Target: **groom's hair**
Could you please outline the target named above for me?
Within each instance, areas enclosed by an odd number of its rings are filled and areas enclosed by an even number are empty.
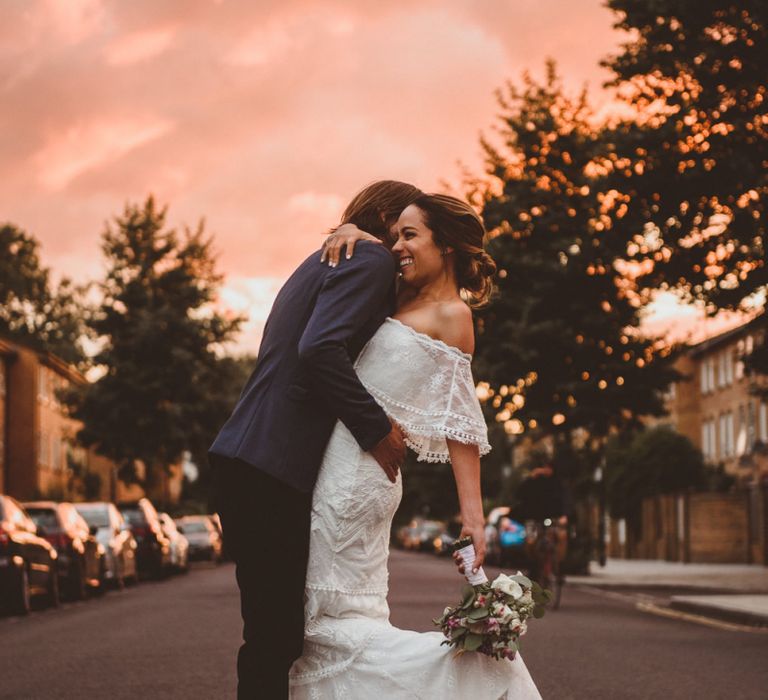
[[[386,242],[392,242],[390,230],[403,210],[424,194],[421,190],[410,184],[402,182],[389,180],[383,180],[371,183],[362,190],[350,201],[341,218],[341,224],[350,223]]]

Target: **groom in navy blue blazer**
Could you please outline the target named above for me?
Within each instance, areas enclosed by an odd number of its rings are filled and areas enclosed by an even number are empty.
[[[394,311],[395,264],[388,245],[360,242],[352,259],[343,259],[334,268],[321,263],[319,250],[304,261],[280,290],[266,324],[255,369],[248,380],[233,411],[208,452],[217,486],[216,498],[228,550],[234,558],[241,597],[244,642],[238,654],[238,699],[288,698],[288,669],[302,653],[304,624],[303,600],[309,544],[311,496],[325,448],[337,419],[342,421],[363,449],[373,455],[393,482],[406,453],[403,436],[359,381],[353,367],[354,359],[385,318]],[[367,187],[351,201],[342,218],[386,242],[401,211],[422,193],[416,187],[395,181],[379,181]]]

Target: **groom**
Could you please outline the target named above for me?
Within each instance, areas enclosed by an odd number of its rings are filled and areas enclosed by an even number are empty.
[[[305,260],[279,291],[265,327],[256,365],[230,417],[220,431],[209,452],[217,493],[217,504],[227,545],[236,563],[236,577],[240,589],[244,642],[238,654],[238,700],[288,698],[288,669],[301,654],[304,630],[303,601],[309,543],[312,492],[327,442],[337,420],[341,420],[364,450],[370,452],[393,482],[406,453],[403,436],[361,384],[353,368],[354,359],[385,318],[394,311],[395,264],[388,245],[359,244],[352,259],[343,259],[334,268],[321,264],[319,251]],[[404,209],[423,193],[412,185],[394,181],[378,181],[365,188],[348,204],[341,223],[351,223],[387,243],[390,228]]]

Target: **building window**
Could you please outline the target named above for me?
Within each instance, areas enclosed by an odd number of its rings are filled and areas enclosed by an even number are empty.
[[[38,396],[40,401],[46,403],[49,399],[51,393],[49,383],[50,380],[47,369],[43,366],[39,366],[38,371]]]
[[[760,402],[759,407],[759,430],[760,440],[764,442],[768,442],[768,411],[765,403]]]
[[[46,466],[48,465],[47,452],[47,434],[43,431],[38,432],[38,461],[41,465]]]
[[[726,448],[724,456],[729,457],[734,456],[734,418],[733,414],[730,410],[726,415]]]
[[[703,359],[701,366],[701,392],[704,394],[714,391],[716,385],[715,382],[715,361],[713,357]]]
[[[718,423],[719,452],[718,457],[724,459],[731,457],[735,454],[734,425],[734,417],[733,413],[729,411],[720,415]]]
[[[738,420],[736,446],[736,453],[740,456],[744,454],[747,450],[747,440],[746,417],[746,413],[744,405],[740,405],[738,408]]]
[[[747,434],[747,451],[751,452],[756,441],[756,427],[754,403],[750,400],[747,405],[747,424],[746,428]]]
[[[728,439],[727,434],[728,430],[725,424],[725,413],[721,413],[718,419],[717,432],[717,443],[718,449],[714,456],[716,460],[719,457],[727,457],[727,443]]]
[[[717,355],[718,372],[717,373],[718,387],[724,387],[733,384],[733,355],[731,350],[725,350]]]
[[[702,452],[705,458],[705,459],[712,460],[716,459],[716,440],[715,419],[710,419],[703,422],[702,427]]]
[[[734,381],[734,357],[733,350],[732,348],[725,351],[725,359],[726,381],[726,385],[732,385]]]
[[[737,344],[736,353],[735,369],[735,373],[736,379],[741,379],[744,377],[744,373],[745,369],[743,359],[744,354],[745,346],[744,340],[739,340]]]

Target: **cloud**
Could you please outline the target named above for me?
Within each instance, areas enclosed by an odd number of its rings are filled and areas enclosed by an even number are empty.
[[[70,127],[63,132],[53,135],[33,157],[39,172],[38,181],[46,188],[54,191],[62,189],[68,185],[70,181],[82,173],[115,160],[136,148],[163,135],[171,129],[173,125],[169,120],[147,118],[149,119],[107,121]]]
[[[238,345],[242,351],[257,352],[266,319],[275,297],[284,280],[276,277],[252,277],[230,276],[221,291],[220,302],[222,308],[246,315],[249,319],[244,323]]]
[[[501,3],[491,0],[280,0],[211,2],[207,0],[70,0],[32,0],[22,3],[0,3],[0,95],[7,108],[0,112],[0,213],[40,237],[47,263],[70,274],[90,276],[99,266],[99,237],[105,221],[151,193],[170,206],[169,225],[194,224],[202,217],[215,235],[222,269],[233,279],[282,279],[321,242],[321,233],[336,222],[347,201],[364,185],[378,178],[402,179],[433,190],[444,180],[460,186],[459,159],[479,174],[483,166],[478,134],[493,123],[498,110],[493,91],[526,68],[540,71],[548,54],[556,57],[569,87],[601,79],[597,62],[618,40],[610,28],[611,14],[599,0]],[[268,307],[270,297],[253,293],[249,305]]]
[[[156,57],[165,51],[172,45],[175,34],[175,29],[169,28],[161,28],[152,30],[136,32],[122,37],[108,46],[105,51],[107,63],[114,66],[129,65]]]
[[[224,57],[225,61],[237,66],[257,66],[267,64],[288,53],[298,45],[296,37],[284,23],[275,21],[265,26],[257,27],[235,45]]]
[[[344,207],[344,201],[338,195],[332,194],[323,194],[312,191],[308,191],[292,195],[289,199],[287,205],[289,210],[299,213],[309,213],[316,215],[324,220],[331,221],[338,219]]]

